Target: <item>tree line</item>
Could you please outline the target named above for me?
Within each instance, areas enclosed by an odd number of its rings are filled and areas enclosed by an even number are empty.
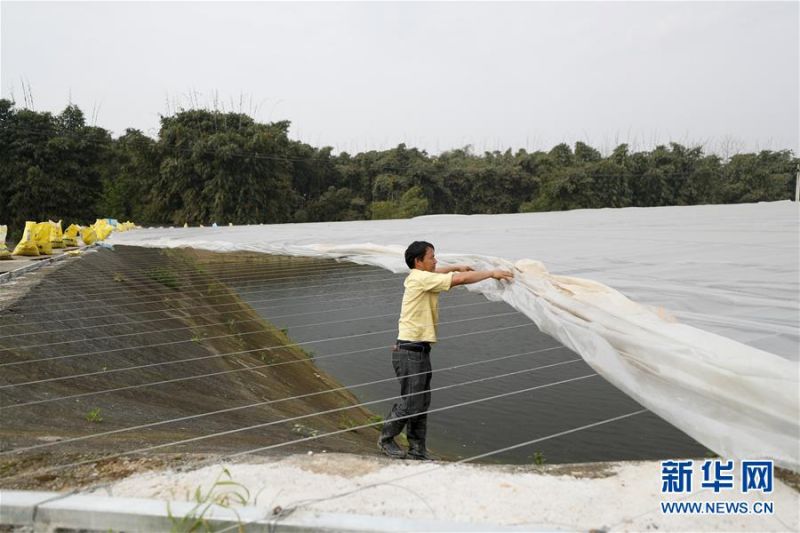
[[[389,150],[334,154],[331,147],[318,148],[289,138],[290,122],[259,123],[245,114],[193,109],[163,117],[156,140],[132,128],[116,139],[106,129],[88,125],[80,108],[70,104],[59,115],[20,108],[7,99],[0,102],[0,224],[8,224],[12,234],[20,232],[25,220],[59,220],[86,224],[101,216],[129,219],[141,224],[245,224],[399,218],[438,213],[485,214],[635,206],[639,207],[768,201],[792,199],[798,158],[789,150],[737,154],[725,160],[700,148],[672,143],[646,151],[633,151],[624,143],[605,156],[586,143],[560,144],[547,151],[506,150],[475,154],[468,146],[436,155],[402,144]]]

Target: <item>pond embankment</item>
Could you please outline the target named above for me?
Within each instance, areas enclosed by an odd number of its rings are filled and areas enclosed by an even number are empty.
[[[662,494],[659,461],[542,465],[480,465],[394,461],[378,457],[374,447],[376,429],[352,427],[375,420],[370,412],[354,405],[359,400],[313,361],[353,347],[335,345],[311,349],[305,339],[334,336],[358,338],[385,329],[392,309],[369,308],[373,316],[350,321],[349,311],[326,310],[317,294],[322,290],[345,293],[350,275],[379,277],[382,291],[398,281],[313,259],[276,257],[259,254],[216,254],[186,249],[162,250],[119,246],[113,251],[103,249],[41,267],[0,286],[0,486],[7,501],[36,495],[8,489],[58,490],[51,503],[29,509],[32,517],[19,524],[50,520],[48,504],[64,511],[75,497],[83,503],[60,525],[80,529],[97,523],[98,509],[116,506],[136,525],[146,518],[124,498],[152,498],[167,529],[175,520],[165,502],[172,501],[174,510],[198,493],[230,510],[220,479],[250,495],[235,512],[265,517],[266,523],[294,521],[298,527],[405,528],[549,529],[668,530],[797,529],[797,475],[777,470],[774,514],[767,516],[703,516],[662,514],[659,502],[674,500]],[[666,435],[664,427],[649,425],[619,429],[601,439],[601,450],[556,442],[568,457],[613,456],[623,448],[612,445],[615,437],[626,443],[625,452],[660,456],[695,451],[685,438],[672,447],[639,442],[629,436],[633,432]],[[584,406],[610,394],[592,389],[586,398],[575,391],[553,398],[551,410],[563,419],[568,397]],[[440,365],[462,361],[466,350],[452,339],[437,352]],[[466,301],[444,308],[453,321],[473,318],[455,313],[484,305],[463,294],[452,296]],[[378,375],[356,376],[355,371],[374,365],[343,365],[336,373],[343,382],[374,380]],[[529,418],[525,431],[555,431],[543,426],[549,407]],[[329,329],[310,333],[300,328],[321,312]],[[322,280],[297,284],[298,271],[323,273]],[[511,408],[494,405],[484,418],[502,420]],[[508,341],[480,336],[492,344],[471,350],[480,355]],[[104,488],[72,497],[65,490],[98,487]],[[264,318],[275,314],[304,320],[296,323]],[[717,502],[714,493],[700,491],[697,500]],[[302,298],[305,303],[287,312],[285,304]],[[554,450],[544,449],[548,459],[561,457]],[[435,421],[441,433],[448,427],[443,419]],[[389,382],[383,396],[390,394],[396,384]],[[333,278],[326,269],[342,267]],[[484,436],[495,431],[490,427],[480,428]],[[541,405],[542,397],[535,397],[530,405]]]
[[[357,403],[355,397],[312,363],[307,352],[262,317],[208,271],[201,252],[117,247],[114,251],[102,249],[42,267],[1,286],[0,309],[0,487],[66,490],[148,469],[193,464],[203,460],[334,432],[369,420],[372,413],[359,407],[282,424],[281,419],[342,408]],[[314,450],[375,453],[376,429],[364,428],[274,449],[273,453]]]

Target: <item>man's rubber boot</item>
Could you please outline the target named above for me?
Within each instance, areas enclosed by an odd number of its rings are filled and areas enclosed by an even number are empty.
[[[409,450],[407,454],[407,458],[410,459],[422,461],[431,461],[436,460],[428,452],[426,448],[422,447],[416,447],[412,446]]]
[[[402,459],[406,457],[406,452],[392,439],[387,440],[379,439],[378,442],[378,447],[381,452],[386,455],[392,458],[398,459]]]

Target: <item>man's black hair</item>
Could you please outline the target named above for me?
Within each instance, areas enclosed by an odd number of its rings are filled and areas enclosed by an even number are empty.
[[[423,260],[428,248],[434,249],[434,247],[431,243],[424,241],[413,241],[408,247],[405,252],[405,261],[409,268],[411,269],[415,268],[415,260]]]

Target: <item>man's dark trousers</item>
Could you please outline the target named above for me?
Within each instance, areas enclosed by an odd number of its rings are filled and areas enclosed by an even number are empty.
[[[400,434],[405,426],[409,445],[409,451],[412,455],[425,452],[426,444],[427,412],[430,406],[431,398],[430,388],[432,371],[430,359],[430,349],[428,345],[424,351],[414,351],[397,347],[392,353],[392,363],[401,388],[401,399],[395,403],[383,426],[381,437],[381,441],[387,441]],[[408,416],[420,413],[416,416]]]

